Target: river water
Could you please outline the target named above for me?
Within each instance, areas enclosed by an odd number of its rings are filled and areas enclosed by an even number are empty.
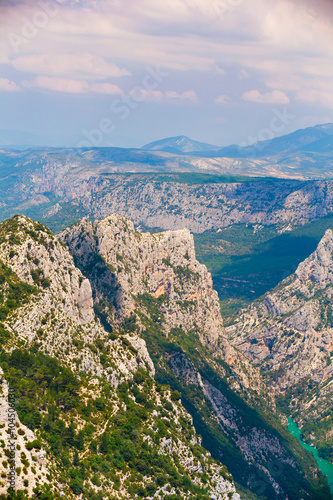
[[[319,457],[318,450],[314,447],[302,441],[301,436],[301,431],[298,427],[296,423],[290,418],[288,418],[288,429],[291,434],[296,437],[302,446],[308,451],[312,453],[317,463],[319,468],[323,474],[327,476],[330,487],[332,499],[333,499],[333,466],[330,462]]]

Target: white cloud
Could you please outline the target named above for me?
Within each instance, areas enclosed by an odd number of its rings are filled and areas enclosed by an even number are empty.
[[[39,88],[57,92],[70,93],[75,94],[90,93],[116,95],[123,95],[124,91],[119,87],[113,84],[107,83],[90,83],[89,81],[49,77],[41,75],[31,81],[27,81],[23,82],[23,86],[28,89],[37,89]],[[198,103],[198,98],[195,92],[192,90],[185,91],[181,93],[169,90],[164,92],[156,90],[146,90],[143,88],[139,87],[129,92],[132,97],[139,102],[158,102],[167,101],[175,103]]]
[[[294,75],[290,73],[283,73],[285,74],[280,74],[266,80],[265,83],[267,87],[275,89],[292,91],[299,90],[302,86],[302,79],[298,75]]]
[[[60,92],[77,94],[91,92],[89,93],[120,95],[124,93],[118,86],[108,83],[92,83],[82,80],[55,78],[40,75],[32,81],[25,81],[23,84],[25,88],[41,88],[53,91]]]
[[[172,101],[179,102],[184,102],[188,101],[194,103],[198,103],[198,98],[194,90],[190,90],[188,91],[184,91],[183,93],[179,93],[175,91],[166,91],[165,94],[165,98]]]
[[[163,92],[159,91],[148,90],[146,100],[156,102],[161,101],[164,99],[164,95]]]
[[[128,94],[133,97],[135,100],[142,101],[160,102],[164,100],[166,98],[165,97],[164,93],[159,90],[147,90],[143,88],[139,87],[138,89],[132,90]]]
[[[216,104],[223,105],[230,103],[232,99],[227,95],[221,94],[223,95],[218,96],[214,101]]]
[[[23,82],[26,88],[41,88],[53,91],[60,92],[77,94],[89,91],[89,84],[85,81],[69,79],[59,78],[52,78],[45,76],[38,76],[35,80]]]
[[[198,102],[198,98],[195,92],[192,90],[185,91],[181,93],[172,90],[168,90],[164,92],[160,91],[146,90],[142,88],[137,90],[130,91],[129,94],[135,99],[139,101],[145,101],[158,102],[167,101],[177,103],[184,103],[189,102],[197,104]]]
[[[14,82],[6,78],[0,78],[0,91],[13,92],[20,91],[20,87]]]
[[[265,94],[261,94],[259,90],[251,90],[243,93],[242,98],[243,100],[257,103],[268,104],[289,104],[290,101],[288,96],[283,92],[279,90],[274,90]]]
[[[20,56],[13,60],[12,64],[15,69],[26,72],[35,73],[39,75],[52,76],[63,76],[75,78],[77,77],[86,78],[99,78],[118,77],[130,75],[130,72],[106,61],[101,57],[86,52],[78,54],[60,54],[56,55],[48,54],[33,54]]]

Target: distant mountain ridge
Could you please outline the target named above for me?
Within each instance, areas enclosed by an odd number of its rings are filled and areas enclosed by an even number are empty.
[[[220,148],[217,146],[197,141],[194,141],[183,135],[164,139],[158,141],[152,142],[146,145],[141,148],[142,150],[157,151],[162,151],[166,152],[179,154],[180,153],[185,153],[202,152],[219,150]]]
[[[212,152],[211,156],[217,157],[234,158],[240,157],[245,158],[254,156],[254,151],[256,157],[263,157],[267,156],[287,154],[304,151],[318,153],[333,152],[333,124],[328,123],[297,130],[294,132],[265,141],[259,142],[253,145],[242,147],[238,145],[232,145],[222,148],[217,151]]]
[[[178,154],[181,153],[194,154],[198,156],[205,157],[246,158],[256,156],[278,155],[284,153],[290,153],[298,151],[303,151],[317,153],[333,152],[333,124],[329,123],[297,130],[294,132],[265,141],[259,142],[253,145],[246,146],[242,146],[235,144],[220,148],[220,147],[192,140],[185,136],[180,136],[162,139],[145,145],[140,149],[152,151],[161,151]]]
[[[23,151],[4,149],[0,150],[0,221],[17,213],[40,218],[54,227],[54,222],[62,219],[65,225],[89,214],[97,218],[109,215],[110,208],[132,218],[136,223],[168,229],[175,223],[182,228],[185,221],[192,230],[200,232],[212,228],[224,227],[235,222],[255,222],[251,217],[259,199],[263,201],[266,211],[278,191],[288,204],[278,208],[279,214],[270,219],[278,223],[286,212],[292,217],[292,224],[302,224],[331,214],[332,206],[330,202],[331,184],[333,177],[333,124],[326,124],[312,127],[247,148],[231,147],[218,150],[183,152],[187,150],[212,147],[207,144],[192,141],[184,136],[167,139],[136,149],[92,147],[88,148],[33,148]],[[240,199],[249,180],[255,182],[245,190],[248,204],[244,205],[241,215],[230,199]],[[212,218],[207,217],[207,212],[199,219],[192,214],[202,212],[202,206],[212,214]],[[312,204],[298,192],[299,188],[314,200]],[[60,212],[67,203],[66,224]],[[290,187],[289,182],[306,182],[310,184]],[[203,199],[196,198],[195,189],[202,190]],[[186,198],[191,204],[178,211]],[[266,184],[267,177],[270,183],[275,178],[275,189]],[[271,216],[260,215],[260,221],[267,221]],[[178,148],[178,152],[167,152],[173,148]],[[258,186],[256,178],[263,178]],[[219,197],[211,199],[213,193]],[[182,199],[176,198],[182,192]],[[222,194],[226,200],[219,199]]]

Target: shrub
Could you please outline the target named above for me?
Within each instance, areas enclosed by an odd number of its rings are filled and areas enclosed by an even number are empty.
[[[41,279],[41,284],[43,288],[49,288],[51,284],[51,282],[49,278],[48,278],[45,277]]]
[[[176,390],[171,392],[171,399],[172,401],[176,401],[180,400],[181,396],[179,392]]]
[[[75,495],[80,495],[83,491],[83,481],[82,479],[78,477],[73,477],[75,478],[72,478],[70,483],[70,487]]]
[[[29,442],[26,445],[27,450],[32,450],[33,448],[37,449],[41,449],[42,444],[40,440],[36,439],[36,440]]]
[[[136,384],[142,384],[145,380],[147,376],[147,375],[142,369],[138,369],[138,370],[134,375],[133,380],[135,383]]]
[[[94,486],[99,486],[101,485],[101,481],[98,475],[96,474],[94,474],[91,480],[92,484],[96,485]]]

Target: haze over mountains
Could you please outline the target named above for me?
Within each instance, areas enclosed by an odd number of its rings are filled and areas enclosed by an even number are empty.
[[[88,148],[48,148],[43,146],[20,152],[16,151],[25,147],[21,144],[14,147],[3,146],[0,152],[0,177],[11,175],[7,168],[15,167],[15,173],[21,172],[23,164],[26,172],[30,164],[45,166],[58,161],[68,169],[78,168],[88,170],[92,168],[96,173],[135,172],[198,172],[223,175],[238,175],[300,179],[324,179],[333,177],[333,124],[324,124],[300,130],[287,135],[244,147],[233,145],[223,148],[192,140],[184,136],[172,137],[147,144],[140,149],[94,147]]]
[[[304,151],[320,153],[333,152],[333,124],[328,123],[302,129],[296,131],[292,133],[271,139],[272,140],[262,141],[246,146],[232,145],[225,147],[212,146],[210,144],[194,141],[185,136],[172,137],[149,143],[141,148],[144,150],[168,152],[178,154],[182,153],[187,154],[197,154],[204,157],[208,156],[217,157],[228,157],[232,158],[243,157],[253,157],[255,152],[255,156],[275,155],[300,151]]]
[[[192,140],[185,136],[179,136],[163,139],[158,141],[152,142],[140,148],[144,150],[157,151],[163,151],[177,154],[182,153],[205,152],[218,150],[221,148],[209,144]]]

